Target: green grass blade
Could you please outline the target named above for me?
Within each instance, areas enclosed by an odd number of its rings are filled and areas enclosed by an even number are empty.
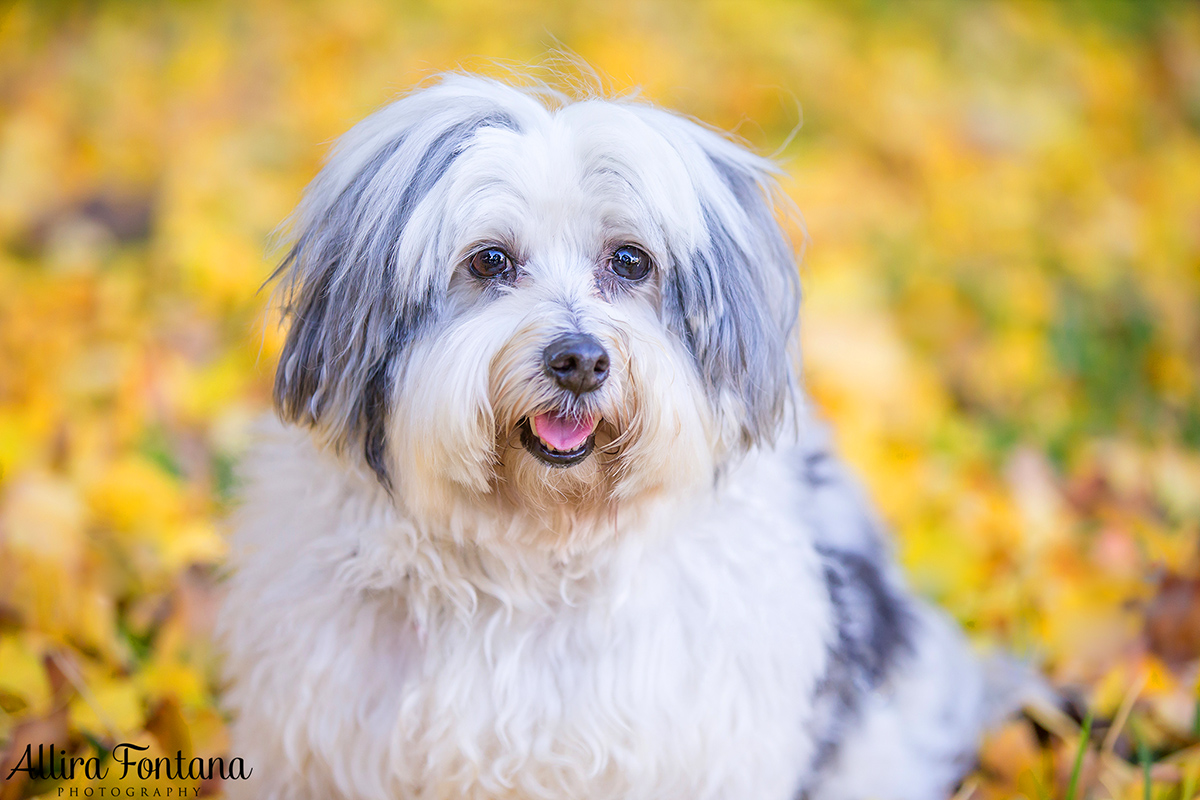
[[[1090,742],[1090,738],[1093,721],[1093,712],[1089,709],[1083,722],[1079,746],[1075,758],[1065,800],[1076,800],[1079,780],[1086,751]]]
[[[1135,740],[1137,759],[1143,773],[1143,794],[1144,800],[1152,800],[1151,759],[1148,745],[1138,726],[1134,725],[1131,719],[1130,728]]]

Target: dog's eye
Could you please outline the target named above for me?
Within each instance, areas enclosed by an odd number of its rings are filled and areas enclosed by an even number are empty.
[[[495,278],[504,274],[511,268],[511,260],[509,256],[504,250],[497,248],[488,248],[475,253],[469,263],[469,268],[472,274],[480,278]]]
[[[652,263],[648,254],[640,248],[630,245],[625,245],[615,250],[609,260],[609,264],[613,272],[622,278],[632,281],[639,281],[646,277],[651,269]]]

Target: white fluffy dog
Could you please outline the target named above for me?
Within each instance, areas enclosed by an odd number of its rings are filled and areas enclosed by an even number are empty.
[[[639,102],[566,98],[472,77],[450,76],[375,113],[343,137],[297,211],[294,243],[279,272],[291,325],[274,387],[279,418],[251,459],[223,628],[235,728],[231,750],[254,769],[251,780],[227,787],[233,798],[488,798],[793,800],[797,798],[928,798],[944,795],[967,768],[989,709],[982,672],[954,625],[904,591],[867,504],[804,409],[793,366],[798,283],[793,249],[779,224],[774,165],[697,123]]]

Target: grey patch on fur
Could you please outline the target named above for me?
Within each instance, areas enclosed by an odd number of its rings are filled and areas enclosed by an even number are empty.
[[[799,309],[799,278],[789,242],[775,219],[766,177],[754,170],[709,153],[708,160],[735,201],[732,205],[743,219],[723,219],[713,203],[701,201],[708,242],[667,273],[664,309],[692,353],[710,396],[715,400],[727,391],[742,404],[742,440],[747,445],[769,441],[776,432],[790,397],[792,372],[788,344]],[[749,233],[755,240],[741,244],[733,229]]]
[[[322,197],[306,197],[309,207],[296,240],[272,277],[283,276],[284,311],[291,324],[275,378],[274,403],[283,420],[323,429],[337,447],[360,444],[364,460],[384,486],[391,488],[386,463],[385,422],[393,383],[395,358],[437,314],[439,287],[432,285],[405,286],[403,265],[397,263],[397,246],[413,213],[482,127],[519,128],[510,116],[497,112],[477,114],[436,131],[414,158],[406,150],[420,131],[406,130],[381,147],[332,200],[322,204]]]
[[[803,428],[802,444],[791,455],[796,477],[802,488],[799,511],[810,525],[821,561],[836,626],[834,639],[829,645],[828,666],[814,698],[815,724],[818,744],[812,767],[817,775],[835,759],[842,740],[858,719],[862,698],[885,681],[899,663],[912,652],[916,618],[892,569],[881,529],[862,490],[833,451],[828,429],[811,419]]]
[[[830,453],[825,450],[815,450],[804,455],[801,468],[804,481],[813,489],[820,489],[834,485],[838,478],[836,471],[836,463]]]
[[[813,763],[814,773],[818,773],[833,761],[847,730],[857,719],[863,697],[883,683],[903,657],[913,651],[912,635],[915,619],[903,596],[890,586],[880,564],[861,553],[817,546],[824,565],[824,576],[836,623],[836,640],[829,645],[827,672],[818,687],[814,701],[820,733]]]

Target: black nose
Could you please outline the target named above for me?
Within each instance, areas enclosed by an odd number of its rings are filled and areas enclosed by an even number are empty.
[[[597,390],[608,376],[609,358],[600,342],[589,334],[573,333],[558,337],[545,348],[543,358],[545,371],[558,385],[578,395]]]

